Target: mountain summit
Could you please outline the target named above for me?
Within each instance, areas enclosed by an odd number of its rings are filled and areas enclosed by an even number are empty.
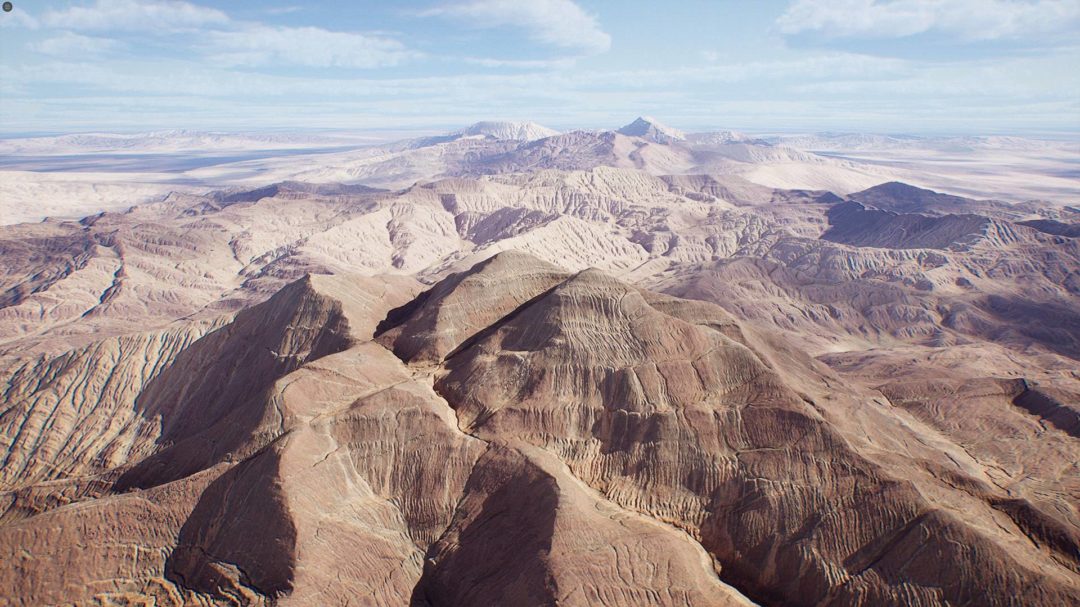
[[[503,140],[511,140],[532,141],[560,134],[559,132],[533,122],[489,121],[481,121],[455,133],[455,135],[466,136],[474,136],[481,135]]]
[[[640,137],[658,143],[666,144],[685,139],[685,135],[681,131],[665,125],[647,116],[637,117],[639,118],[619,129],[617,132],[624,135]]]

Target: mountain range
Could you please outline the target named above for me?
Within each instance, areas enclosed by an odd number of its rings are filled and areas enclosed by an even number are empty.
[[[157,201],[0,227],[0,558],[0,605],[1068,605],[1080,601],[1080,209],[1074,205],[957,195],[892,180],[893,167],[865,164],[734,132],[688,135],[644,117],[616,131],[553,132],[532,123],[483,122],[454,133],[321,154],[245,160],[186,171],[222,187],[176,188]]]
[[[736,176],[769,188],[829,190],[842,195],[894,180],[967,197],[991,197],[1016,202],[1044,200],[1058,206],[1072,203],[1080,193],[1076,183],[1074,142],[1000,137],[934,138],[822,134],[811,136],[755,136],[728,130],[685,133],[643,116],[618,129],[558,132],[530,122],[485,121],[447,133],[380,143],[370,133],[205,133],[179,130],[132,134],[92,134],[0,139],[0,225],[39,220],[48,216],[69,218],[161,200],[172,192],[203,194],[225,188],[252,188],[283,181],[359,184],[398,190],[422,181],[544,169],[585,170],[600,166],[635,168],[658,176],[679,174]]]

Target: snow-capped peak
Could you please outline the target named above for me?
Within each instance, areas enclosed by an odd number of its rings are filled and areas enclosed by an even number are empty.
[[[684,140],[685,136],[681,131],[665,125],[648,116],[642,116],[616,131],[622,135],[640,137],[660,143],[669,143]]]

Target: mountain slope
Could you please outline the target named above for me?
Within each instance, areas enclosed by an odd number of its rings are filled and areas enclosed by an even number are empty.
[[[487,440],[514,435],[563,457],[575,474],[622,506],[674,522],[700,540],[731,573],[720,576],[755,597],[801,604],[852,600],[857,594],[890,603],[909,592],[921,602],[980,600],[990,604],[1009,601],[1011,593],[1028,587],[1044,566],[1020,564],[1037,553],[1022,550],[1025,540],[1015,535],[985,534],[949,512],[971,496],[961,493],[927,499],[940,490],[930,473],[906,470],[899,485],[895,459],[878,462],[863,453],[825,420],[855,405],[839,395],[816,404],[791,389],[754,351],[714,330],[669,317],[649,305],[647,296],[600,274],[586,270],[531,303],[450,358],[436,388],[455,407],[461,427]],[[886,545],[915,547],[930,537],[935,550],[957,564],[955,570],[943,574],[932,559],[924,562],[915,553],[891,552],[883,561],[872,537]],[[1071,573],[1062,572],[1037,601],[1064,599],[1076,592]],[[819,515],[833,487],[848,486],[841,506],[828,508],[834,518],[828,521]],[[979,545],[979,558],[957,549],[948,537]],[[821,458],[846,471],[838,477],[808,462]],[[695,321],[722,326],[731,319],[718,311]],[[973,516],[994,518],[992,506],[971,504]],[[987,579],[995,580],[991,593],[979,586]],[[917,439],[900,435],[894,440],[915,445]],[[964,463],[960,476],[975,473]],[[797,579],[783,571],[801,571]]]

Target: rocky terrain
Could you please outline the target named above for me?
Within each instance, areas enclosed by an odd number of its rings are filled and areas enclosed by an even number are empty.
[[[687,135],[643,118],[618,131],[553,134],[535,124],[484,123],[434,140],[403,142],[311,178],[179,193],[120,211],[0,226],[0,605],[1064,605],[1080,603],[1080,217],[1073,206],[977,199],[926,190],[848,165],[733,133]],[[796,165],[774,184],[757,177]]]
[[[531,122],[484,121],[450,132],[398,140],[404,133],[222,133],[175,130],[132,134],[90,134],[0,139],[0,225],[37,221],[45,217],[77,218],[101,211],[122,211],[134,204],[159,201],[172,192],[203,194],[226,188],[254,189],[282,181],[355,184],[401,190],[421,181],[542,170],[587,170],[600,166],[638,169],[657,176],[717,176],[771,189],[826,190],[842,196],[891,181],[977,198],[992,197],[1015,203],[1037,200],[1072,205],[1079,196],[1076,142],[1000,137],[936,139],[931,138],[872,136],[758,136],[732,131],[684,132],[643,116],[621,127],[607,130],[573,130],[562,133]]]

